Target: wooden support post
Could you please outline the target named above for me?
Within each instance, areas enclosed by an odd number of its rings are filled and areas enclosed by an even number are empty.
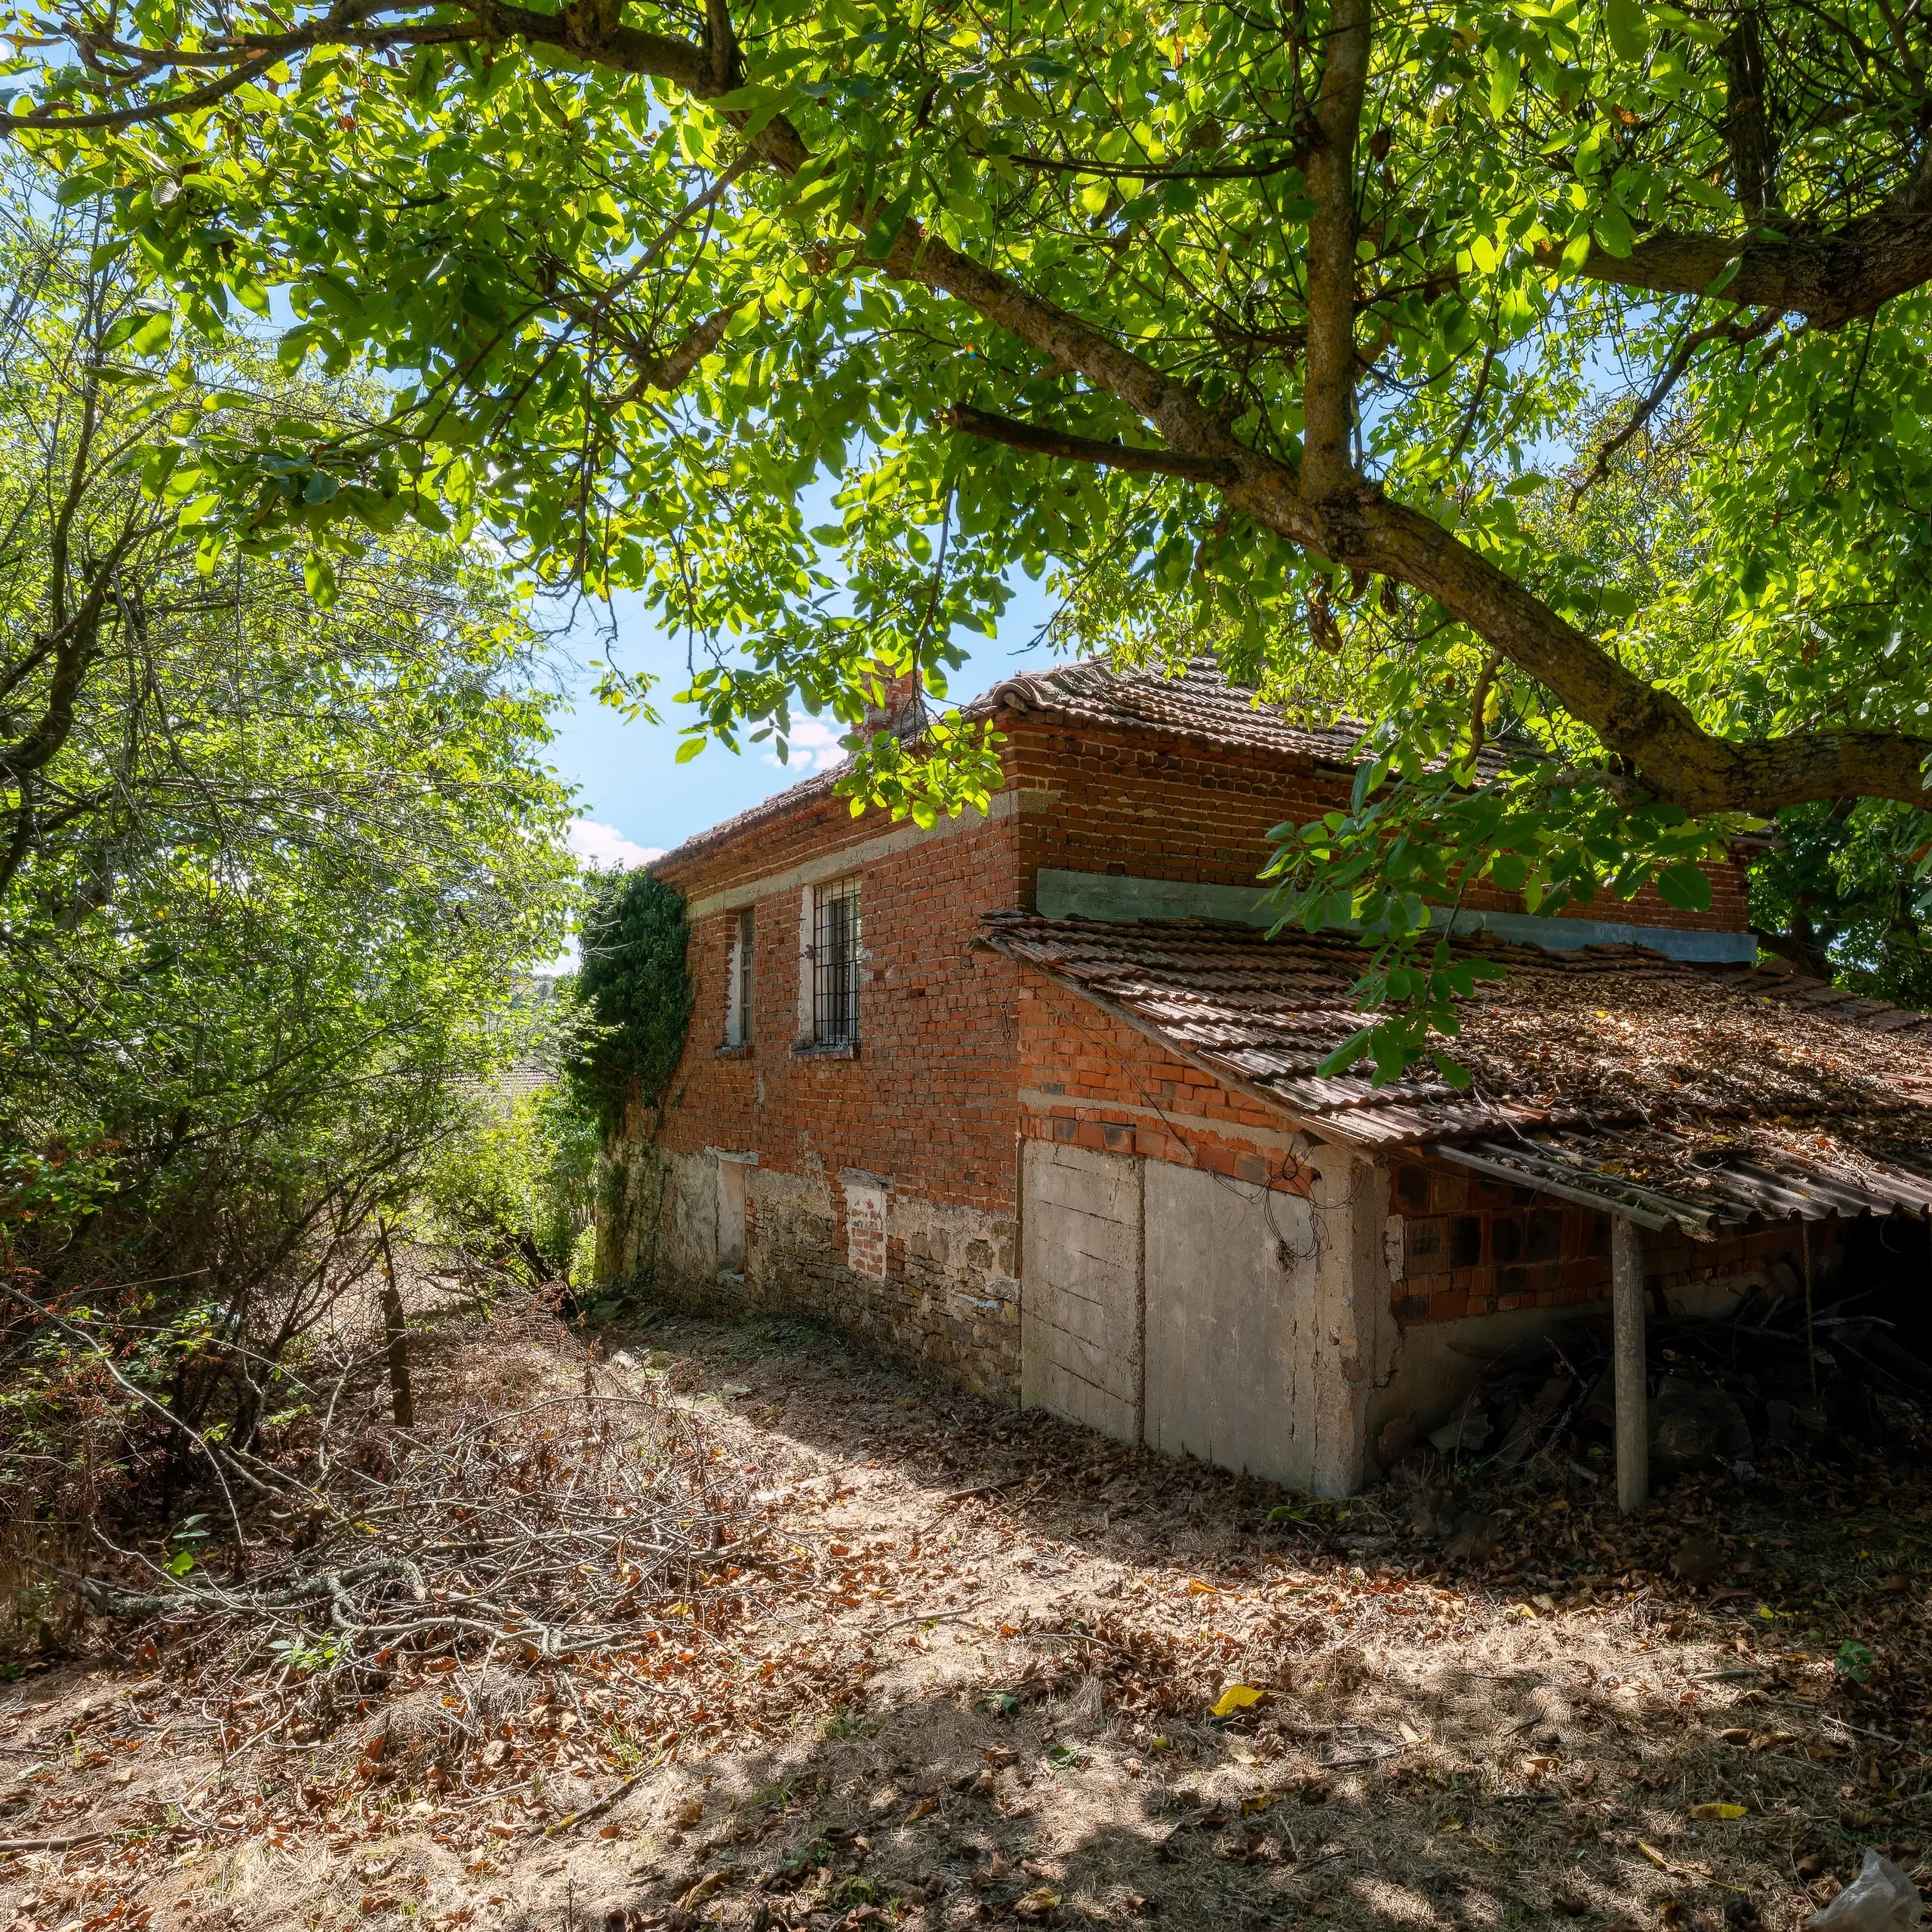
[[[392,1413],[396,1426],[406,1429],[414,1426],[413,1395],[409,1371],[408,1339],[405,1315],[385,1220],[378,1217],[378,1229],[384,1272],[382,1303],[388,1371],[392,1390]]]
[[[1628,1218],[1613,1217],[1611,1230],[1617,1482],[1619,1508],[1626,1514],[1642,1509],[1648,1500],[1648,1429],[1644,1269],[1640,1229]]]

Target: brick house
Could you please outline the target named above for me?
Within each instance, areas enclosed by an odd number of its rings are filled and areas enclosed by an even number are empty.
[[[1356,762],[1349,734],[1300,728],[1200,665],[1172,679],[1083,663],[1004,681],[972,709],[1003,733],[1005,782],[989,810],[925,829],[851,812],[823,773],[686,843],[652,868],[686,895],[697,1003],[684,1058],[660,1115],[634,1122],[624,1208],[605,1229],[606,1273],[648,1269],[660,1287],[706,1306],[806,1315],[969,1388],[1046,1407],[1101,1431],[1330,1494],[1372,1479],[1381,1450],[1450,1414],[1485,1357],[1609,1297],[1615,1246],[1652,1309],[1699,1312],[1789,1287],[1863,1218],[1932,1207],[1932,1023],[1754,962],[1741,860],[1715,867],[1709,912],[1675,911],[1656,898],[1535,918],[1500,893],[1462,905],[1454,943],[1503,959],[1511,972],[1466,1002],[1459,1054],[1477,1077],[1463,1094],[1426,1069],[1385,1089],[1313,1069],[1359,1023],[1348,995],[1363,955],[1345,935],[1266,937],[1259,873],[1270,828],[1346,801]]]

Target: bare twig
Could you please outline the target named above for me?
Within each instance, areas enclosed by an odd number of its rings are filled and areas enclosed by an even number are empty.
[[[0,1293],[94,1354],[115,1383],[143,1407],[183,1433],[204,1457],[223,1495],[239,1548],[245,1550],[249,1543],[220,1463],[212,1447],[201,1434],[122,1374],[108,1350],[94,1336],[17,1290],[0,1281]]]
[[[576,1825],[589,1822],[608,1811],[624,1798],[646,1774],[642,1770],[625,1778],[603,1798],[545,1828],[544,1836],[554,1836]]]

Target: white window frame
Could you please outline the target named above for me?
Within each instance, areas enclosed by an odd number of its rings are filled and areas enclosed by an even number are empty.
[[[727,963],[727,993],[724,1043],[728,1048],[746,1048],[752,1044],[756,947],[753,909],[746,907],[737,911]]]

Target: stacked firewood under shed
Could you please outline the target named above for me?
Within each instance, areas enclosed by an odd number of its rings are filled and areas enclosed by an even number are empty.
[[[1661,1476],[1717,1463],[1732,1464],[1767,1453],[1823,1451],[1849,1442],[1875,1447],[1917,1426],[1932,1409],[1932,1366],[1897,1341],[1891,1321],[1866,1313],[1823,1312],[1808,1323],[1795,1297],[1757,1296],[1727,1319],[1651,1315],[1646,1327],[1652,1472]],[[1489,1358],[1459,1412],[1425,1437],[1404,1420],[1390,1423],[1381,1441],[1385,1467],[1414,1469],[1430,1450],[1438,1460],[1517,1468],[1538,1454],[1588,1458],[1576,1472],[1592,1479],[1605,1472],[1616,1415],[1611,1321],[1604,1315],[1524,1341]]]
[[[1932,1431],[1932,1366],[1899,1341],[1894,1323],[1848,1298],[1807,1318],[1801,1297],[1773,1284],[1724,1318],[1651,1313],[1645,1331],[1650,1472],[1658,1484],[1659,1518],[1683,1516],[1682,1484],[1694,1484],[1702,1507],[1714,1493],[1762,1497],[1810,1472],[1850,1475],[1857,1466],[1915,1447]],[[1614,1497],[1616,1408],[1612,1324],[1607,1315],[1575,1321],[1483,1359],[1478,1378],[1456,1414],[1426,1435],[1406,1420],[1390,1423],[1378,1445],[1391,1488],[1383,1496],[1410,1532],[1453,1567],[1506,1562],[1518,1504],[1563,1491],[1594,1515],[1611,1509]],[[1659,1566],[1681,1583],[1708,1583],[1712,1565],[1688,1543]]]

